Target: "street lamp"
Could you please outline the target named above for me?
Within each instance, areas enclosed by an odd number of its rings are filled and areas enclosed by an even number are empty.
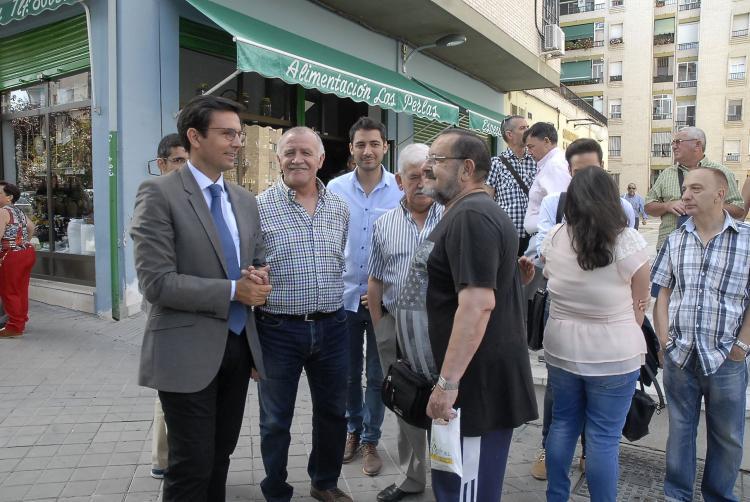
[[[417,47],[406,53],[406,47],[404,44],[404,53],[402,56],[402,72],[406,74],[406,65],[409,59],[416,53],[426,49],[438,47],[454,47],[462,44],[466,42],[467,38],[464,34],[448,34],[438,39],[433,43]]]

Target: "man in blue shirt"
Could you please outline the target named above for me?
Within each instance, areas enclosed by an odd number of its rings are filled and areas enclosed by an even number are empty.
[[[350,213],[349,232],[345,252],[344,301],[349,329],[350,359],[347,406],[348,431],[343,463],[351,462],[361,449],[364,459],[363,471],[366,475],[375,476],[381,471],[382,463],[376,449],[380,437],[385,408],[380,395],[383,377],[370,315],[365,305],[368,280],[368,266],[374,222],[378,217],[399,204],[403,194],[398,186],[394,175],[384,169],[382,160],[387,151],[386,129],[383,124],[367,117],[361,117],[350,129],[350,152],[357,165],[356,170],[329,181],[328,189],[342,197],[347,203]],[[366,339],[366,391],[364,397],[362,391],[363,345]]]
[[[642,196],[636,192],[636,185],[633,183],[629,183],[626,194],[621,197],[632,205],[635,215],[635,229],[639,229],[639,222],[642,217],[643,225],[646,225],[647,215],[645,211],[645,202]]]

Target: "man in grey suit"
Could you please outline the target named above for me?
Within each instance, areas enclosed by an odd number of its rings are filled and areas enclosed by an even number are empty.
[[[191,160],[172,175],[147,180],[139,188],[130,232],[134,243],[135,264],[141,290],[151,305],[142,347],[139,383],[158,390],[163,407],[168,431],[169,458],[164,485],[163,501],[224,501],[229,458],[237,444],[251,371],[254,367],[260,376],[264,375],[263,360],[251,306],[264,304],[270,290],[265,262],[265,254],[256,201],[252,194],[224,180],[222,173],[234,167],[235,158],[244,140],[237,103],[215,96],[199,96],[190,101],[182,111],[178,120],[178,132]]]

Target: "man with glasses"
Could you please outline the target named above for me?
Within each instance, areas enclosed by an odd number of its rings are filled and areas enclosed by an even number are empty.
[[[535,179],[537,168],[535,160],[527,150],[523,138],[524,133],[529,127],[528,123],[524,117],[517,115],[512,115],[504,119],[501,125],[502,136],[507,145],[507,149],[499,155],[491,159],[491,167],[486,184],[492,188],[495,202],[501,206],[511,219],[519,235],[519,247],[518,256],[522,255],[528,247],[530,237],[523,224],[529,200],[529,191]]]
[[[627,193],[621,197],[632,206],[635,216],[635,227],[636,231],[639,227],[639,223],[642,216],[642,224],[646,226],[647,216],[645,209],[645,202],[642,196],[637,193],[635,183],[630,183],[627,188]]]
[[[160,174],[164,175],[174,171],[185,165],[188,159],[188,153],[182,145],[179,134],[173,133],[167,135],[162,138],[158,146],[156,163],[158,167]]]
[[[180,113],[177,126],[181,140],[190,158],[186,165],[170,175],[151,178],[140,186],[136,198],[130,233],[133,240],[135,264],[141,290],[150,305],[142,346],[139,383],[158,390],[168,430],[169,457],[163,488],[163,501],[168,502],[225,500],[225,488],[230,456],[238,440],[249,381],[253,368],[264,378],[262,352],[251,307],[264,304],[271,289],[269,283],[257,205],[253,194],[223,179],[223,172],[234,168],[236,156],[243,142],[238,104],[220,97],[204,95],[193,98]]]
[[[681,198],[682,192],[682,179],[692,170],[698,167],[706,167],[720,170],[726,175],[728,183],[728,192],[724,204],[724,208],[734,219],[743,219],[745,215],[744,203],[739,191],[734,174],[724,166],[718,163],[711,161],[705,157],[706,139],[704,131],[696,127],[686,127],[677,132],[672,142],[672,149],[677,165],[669,167],[663,170],[647,195],[645,209],[648,215],[661,217],[657,245],[658,252],[661,248],[668,235],[682,224],[687,218],[685,205]],[[654,290],[651,295],[656,297]]]

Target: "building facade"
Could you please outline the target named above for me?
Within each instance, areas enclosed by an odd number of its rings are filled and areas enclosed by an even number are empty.
[[[723,163],[732,170],[741,186],[750,170],[750,138],[742,105],[749,98],[746,73],[747,58],[750,51],[749,23],[750,0],[730,0],[709,2],[698,0],[560,0],[560,23],[565,33],[565,53],[561,67],[561,81],[608,117],[609,133],[609,169],[619,174],[620,186],[623,192],[628,183],[634,182],[645,191],[664,168],[673,164],[670,142],[675,131],[684,126],[697,126],[705,130],[707,137],[707,157]]]
[[[120,319],[140,309],[140,297],[127,230],[138,186],[148,175],[160,137],[175,131],[178,112],[191,97],[207,92],[237,100],[247,107],[241,118],[253,134],[255,150],[246,156],[267,164],[280,132],[297,124],[311,126],[321,133],[327,155],[322,177],[330,177],[346,164],[348,127],[361,115],[376,117],[387,125],[391,153],[386,166],[395,167],[398,150],[416,139],[422,123],[430,127],[458,125],[484,134],[490,147],[496,150],[508,91],[559,86],[559,63],[541,58],[541,40],[536,19],[494,18],[480,1],[419,0],[370,2],[288,0],[280,3],[257,0],[0,0],[0,177],[20,185],[23,195],[20,205],[37,223],[38,261],[33,273],[31,296],[36,299]],[[434,42],[453,33],[467,37],[465,43],[452,47]],[[232,174],[242,183],[248,169],[270,173],[273,166],[244,166]],[[539,0],[539,26],[542,20],[548,0]]]

